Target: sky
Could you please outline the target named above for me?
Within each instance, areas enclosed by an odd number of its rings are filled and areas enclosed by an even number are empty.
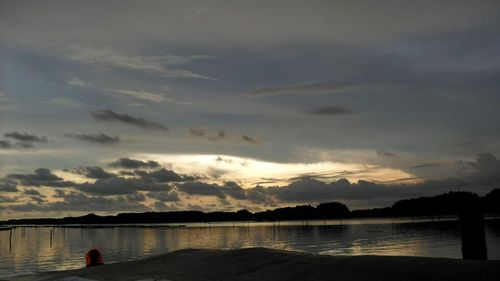
[[[257,211],[292,205],[339,201],[354,209],[387,206],[400,199],[434,195],[453,190],[468,190],[482,195],[500,186],[500,3],[496,1],[154,1],[0,1],[0,219],[73,216],[90,213],[109,214],[124,212],[192,210],[227,211],[246,209]]]

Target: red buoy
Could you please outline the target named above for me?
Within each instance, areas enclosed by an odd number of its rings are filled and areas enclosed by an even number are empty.
[[[92,249],[88,251],[85,256],[86,262],[86,266],[89,267],[93,266],[102,265],[104,264],[102,255],[98,249]]]

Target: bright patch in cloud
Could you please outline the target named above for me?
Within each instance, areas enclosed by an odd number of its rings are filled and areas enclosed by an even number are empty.
[[[124,90],[119,89],[115,90],[109,90],[118,94],[120,94],[125,95],[139,99],[154,102],[161,102],[164,100],[164,96],[161,94],[148,92],[139,90],[140,91],[128,90]]]
[[[360,180],[378,181],[382,182],[413,178],[414,176],[400,170],[372,165],[368,165],[356,163],[346,163],[330,162],[326,161],[314,163],[280,163],[263,161],[255,159],[224,155],[173,154],[142,154],[133,156],[136,158],[154,160],[174,169],[176,172],[188,174],[203,174],[215,179],[216,182],[231,181],[238,181],[244,187],[249,188],[259,184],[264,186],[285,185],[297,178],[302,177],[312,177],[329,181],[341,178],[345,178],[352,182],[356,182]]]

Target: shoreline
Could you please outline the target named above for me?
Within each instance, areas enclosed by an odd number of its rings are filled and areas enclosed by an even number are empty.
[[[263,248],[246,248],[236,250],[200,249],[185,249],[137,260],[74,270],[37,273],[38,274],[13,277],[6,280],[19,281],[75,280],[108,280],[112,281],[163,280],[181,281],[186,280],[256,280],[260,281],[273,280],[313,280],[318,281],[325,280],[348,281],[365,280],[451,280],[455,281],[466,280],[497,280],[500,276],[500,261],[480,261],[440,258],[397,256],[330,256]]]

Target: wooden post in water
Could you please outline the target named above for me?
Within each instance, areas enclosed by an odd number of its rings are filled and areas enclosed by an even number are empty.
[[[463,259],[483,260],[487,260],[487,251],[484,226],[484,215],[481,207],[479,198],[474,198],[470,200],[470,204],[460,211],[459,215],[461,231],[462,253]]]
[[[9,253],[11,253],[12,249],[12,228],[10,229],[9,238]]]

